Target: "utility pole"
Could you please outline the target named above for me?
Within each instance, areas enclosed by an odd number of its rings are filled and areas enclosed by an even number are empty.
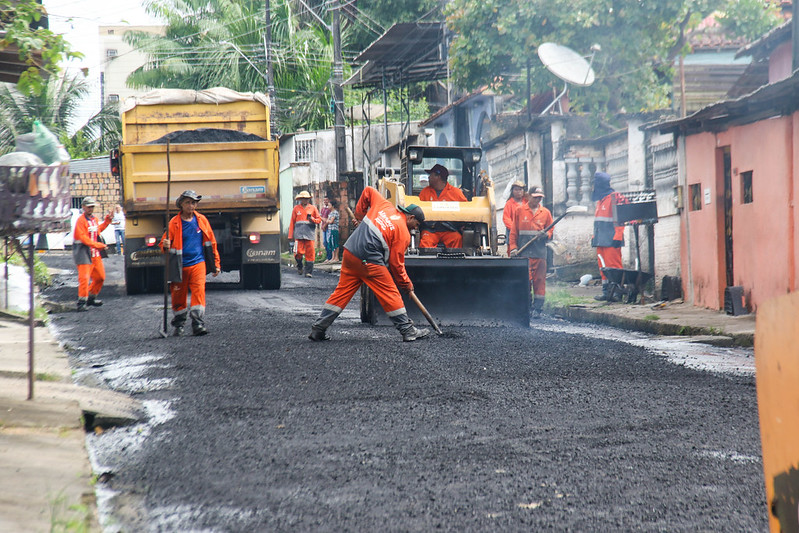
[[[270,0],[265,0],[265,31],[264,40],[267,82],[267,95],[269,99],[270,109],[270,131],[272,136],[275,137],[278,135],[276,117],[277,111],[277,107],[275,95],[273,74],[272,61],[272,30],[270,4]]]
[[[332,79],[334,103],[334,126],[336,154],[336,177],[337,181],[341,181],[343,172],[347,169],[346,148],[346,136],[344,114],[344,99],[342,86],[343,80],[343,67],[340,32],[340,0],[335,0],[333,7],[333,22],[332,27],[334,54],[333,75]]]

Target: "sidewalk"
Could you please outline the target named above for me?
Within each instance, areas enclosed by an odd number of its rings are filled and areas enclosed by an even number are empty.
[[[667,336],[671,335],[690,336],[696,341],[721,346],[739,346],[750,347],[754,345],[755,323],[755,314],[732,316],[720,311],[696,307],[679,300],[662,303],[649,300],[643,304],[610,303],[601,301],[596,301],[593,297],[601,294],[601,285],[578,286],[578,284],[552,283],[548,281],[547,286],[548,299],[551,306],[549,313],[576,322],[587,322],[608,325],[620,328]]]
[[[115,392],[73,385],[67,355],[44,327],[35,327],[34,366],[35,370],[34,399],[28,401],[28,324],[2,315],[0,319],[0,480],[0,532],[47,532],[53,530],[76,530],[99,531],[92,475],[85,444],[85,431],[82,421],[83,413],[96,413],[95,423],[131,423],[141,417],[141,410],[137,402]]]

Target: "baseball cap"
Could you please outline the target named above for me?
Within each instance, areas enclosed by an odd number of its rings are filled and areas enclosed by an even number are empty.
[[[80,205],[87,207],[95,206],[98,204],[97,203],[94,197],[88,196],[82,200],[82,204]]]
[[[412,215],[419,221],[422,222],[426,219],[423,210],[418,205],[414,204],[410,204],[407,206],[398,206],[399,210],[407,214]]]
[[[529,192],[530,196],[537,197],[541,197],[543,198],[545,196],[542,188],[537,186],[535,187],[530,188]]]
[[[428,174],[433,173],[439,174],[442,178],[447,179],[449,174],[449,172],[447,168],[440,164],[436,164],[430,169],[425,170]]]
[[[525,183],[524,182],[520,180],[517,180],[512,183],[511,187],[519,187],[523,189],[523,191],[526,187]]]
[[[181,207],[180,204],[183,198],[189,198],[196,201],[201,201],[202,196],[198,194],[193,190],[184,190],[176,200],[176,205],[179,209]]]

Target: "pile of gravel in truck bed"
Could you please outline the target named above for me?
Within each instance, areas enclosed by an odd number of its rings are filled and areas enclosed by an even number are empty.
[[[166,144],[168,139],[172,143],[186,144],[191,143],[212,143],[235,142],[254,142],[268,140],[253,134],[233,130],[213,128],[201,128],[194,130],[180,130],[171,132],[156,140],[152,141],[146,144]]]

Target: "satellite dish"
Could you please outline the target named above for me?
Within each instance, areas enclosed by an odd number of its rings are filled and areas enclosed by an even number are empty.
[[[580,86],[589,86],[593,84],[595,80],[595,74],[591,66],[588,61],[572,49],[552,42],[546,42],[538,46],[538,56],[547,69],[556,76],[565,82]]]

